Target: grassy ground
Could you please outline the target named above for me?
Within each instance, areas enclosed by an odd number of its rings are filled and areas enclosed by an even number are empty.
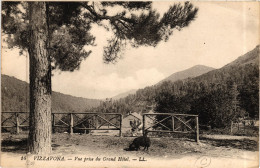
[[[140,151],[129,151],[125,150],[129,145],[133,141],[134,137],[127,137],[107,136],[83,134],[83,135],[76,134],[54,133],[52,139],[52,156],[60,156],[65,157],[65,161],[58,162],[56,161],[39,161],[34,159],[36,155],[30,155],[26,154],[27,148],[27,134],[7,134],[2,134],[1,159],[0,166],[8,168],[14,167],[29,168],[46,168],[52,167],[55,168],[68,168],[97,167],[130,168],[147,167],[156,168],[160,167],[169,168],[206,168],[232,167],[241,168],[257,168],[259,164],[258,161],[258,138],[256,137],[235,136],[227,135],[200,135],[200,144],[197,144],[194,139],[177,137],[179,138],[167,137],[151,137],[151,146],[148,151],[138,150]],[[119,157],[126,157],[127,161],[119,161]],[[94,161],[97,157],[101,158],[101,161]],[[110,158],[116,158],[115,161],[109,161]],[[26,155],[26,160],[20,158],[25,157]],[[78,158],[82,158],[82,160],[76,159]],[[86,159],[94,159],[90,161]],[[141,161],[143,157],[145,161]]]
[[[228,136],[222,135],[218,136],[210,135],[201,136],[200,139],[201,144],[197,144],[193,139],[183,138],[162,137],[162,138],[151,137],[151,146],[148,151],[127,151],[124,149],[128,148],[129,144],[133,141],[134,137],[99,136],[85,134],[81,135],[77,134],[72,135],[68,134],[60,133],[53,134],[52,142],[53,154],[79,154],[106,155],[114,154],[125,155],[140,155],[149,157],[170,158],[180,158],[184,156],[197,154],[221,157],[228,157],[237,158],[241,157],[241,152],[258,152],[258,137],[250,137]],[[14,135],[8,134],[2,134],[2,152],[13,153],[26,154],[27,139],[27,135],[25,134]]]

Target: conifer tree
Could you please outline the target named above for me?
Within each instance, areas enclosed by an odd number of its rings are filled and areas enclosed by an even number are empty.
[[[167,41],[175,28],[179,30],[189,25],[191,21],[195,19],[198,9],[188,2],[171,6],[167,12],[160,16],[158,12],[152,8],[152,2],[51,2],[8,2],[6,1],[2,3],[2,31],[7,36],[6,40],[10,48],[15,47],[19,47],[21,52],[25,51],[29,53],[30,65],[30,120],[29,143],[29,152],[37,154],[46,154],[51,152],[51,72],[54,69],[59,69],[63,71],[73,71],[79,69],[80,63],[90,55],[91,51],[86,51],[83,46],[90,45],[94,45],[95,38],[90,32],[92,24],[96,24],[113,33],[113,37],[108,42],[108,46],[104,46],[104,52],[103,57],[105,63],[116,62],[120,57],[125,46],[129,43],[132,47],[145,46],[151,46],[155,47],[160,41]]]

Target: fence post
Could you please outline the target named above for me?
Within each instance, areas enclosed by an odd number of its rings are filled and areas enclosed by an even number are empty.
[[[174,115],[172,115],[172,129],[174,132]]]
[[[55,133],[55,117],[53,112],[52,115],[52,132]]]
[[[243,121],[244,130],[244,134],[246,134],[246,128],[245,121]]]
[[[119,137],[122,137],[122,117],[123,119],[122,114],[119,115],[120,119],[120,124]]]
[[[96,130],[98,127],[98,119],[97,115],[94,115],[93,117],[95,128]]]
[[[145,136],[145,114],[143,114],[143,136]]]
[[[199,143],[199,123],[198,116],[195,117],[196,123],[196,142]]]
[[[70,113],[70,134],[73,134],[73,115],[74,114]]]
[[[231,129],[230,131],[232,134],[233,130],[233,121],[231,121]]]
[[[84,134],[87,134],[86,126],[83,124],[82,124],[84,128]],[[91,122],[91,121],[90,120],[90,122]]]
[[[16,132],[18,135],[20,131],[19,128],[19,113],[15,113],[16,117]]]

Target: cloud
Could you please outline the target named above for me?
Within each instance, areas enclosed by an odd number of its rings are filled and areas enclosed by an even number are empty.
[[[92,71],[92,74],[86,75],[79,73],[66,73],[56,74],[53,78],[53,90],[59,91],[63,93],[75,95],[82,97],[101,98],[112,97],[120,93],[128,91],[128,90],[142,88],[146,86],[152,85],[163,79],[165,76],[155,68],[149,69],[141,69],[135,72],[135,75],[126,77],[120,77],[119,73],[114,72],[110,74],[106,75],[95,76]]]
[[[150,85],[152,85],[158,82],[164,78],[166,77],[160,72],[156,69],[154,68],[150,68],[152,69],[142,69],[137,71],[136,74],[136,80],[137,78],[136,82],[137,82],[139,86],[137,87],[144,87]]]
[[[13,76],[21,80],[29,82],[29,58],[24,55],[20,56],[19,54],[19,50],[18,49],[14,49],[12,50],[4,48],[2,51],[1,62],[1,73],[4,74],[11,76]]]

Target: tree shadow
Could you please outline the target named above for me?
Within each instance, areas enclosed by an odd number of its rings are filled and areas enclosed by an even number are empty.
[[[208,141],[206,142],[214,146],[219,147],[233,148],[245,150],[252,151],[258,151],[258,145],[257,141],[252,140],[248,139],[244,139],[246,138],[240,140],[234,139],[220,139],[206,138],[204,137],[200,139]]]
[[[4,152],[10,152],[15,153],[22,154],[26,153],[28,148],[27,144],[28,140],[26,139],[5,139],[7,140],[2,140],[1,145],[1,151]],[[52,144],[53,151],[54,150],[55,150],[61,145],[56,144]]]
[[[1,145],[1,151],[4,152],[9,152],[23,154],[27,152],[27,141],[28,143],[27,139],[22,139],[16,140],[18,139],[10,140],[12,139],[8,139],[6,140],[2,140]]]

